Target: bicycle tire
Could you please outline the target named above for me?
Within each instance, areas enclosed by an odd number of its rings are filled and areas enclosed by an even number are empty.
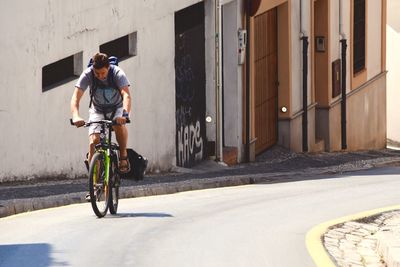
[[[110,173],[112,174],[110,177],[111,188],[109,196],[110,197],[109,202],[109,210],[112,215],[116,214],[118,209],[119,195],[119,187],[120,179],[119,174],[118,174],[116,169],[118,165],[114,160],[111,165],[111,169]]]
[[[105,168],[104,155],[100,152],[96,152],[93,157],[90,164],[89,173],[89,188],[90,200],[93,210],[97,217],[101,218],[105,216],[107,212],[109,205],[110,193],[109,186],[105,181],[104,177],[105,173]]]

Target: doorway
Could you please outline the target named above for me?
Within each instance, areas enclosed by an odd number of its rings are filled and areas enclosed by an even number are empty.
[[[255,150],[256,156],[277,143],[278,129],[277,125],[278,117],[278,63],[277,8],[274,8],[270,10],[254,17],[254,22],[253,37],[254,47],[253,66],[254,68],[253,75],[255,119],[255,135],[256,139]]]
[[[205,91],[205,39],[204,16],[204,3],[202,2],[179,11],[175,13],[175,58],[176,104],[176,156],[177,166],[187,167],[191,167],[201,160],[205,157],[206,136],[205,115],[206,104]]]

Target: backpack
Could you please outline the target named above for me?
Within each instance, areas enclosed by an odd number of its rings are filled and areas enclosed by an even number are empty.
[[[129,164],[130,162],[130,168],[131,168],[129,172],[121,175],[121,178],[125,179],[129,179],[137,181],[145,179],[144,178],[148,162],[148,160],[144,157],[132,149],[127,149]]]
[[[121,93],[114,79],[115,75],[115,70],[114,66],[118,66],[119,61],[117,57],[113,56],[109,57],[110,68],[107,76],[107,80],[109,85],[120,93],[120,95]],[[93,69],[91,70],[92,80],[92,84],[90,87],[90,99],[89,108],[92,106],[93,102],[93,97],[96,91],[98,86],[97,83],[97,78],[95,77]],[[115,111],[115,107],[113,105],[109,107],[100,108],[102,107],[96,107],[100,112],[109,113],[109,112],[113,112]],[[88,68],[92,66],[93,64],[93,59],[91,58],[87,66]],[[121,96],[121,100],[122,98],[122,94]]]

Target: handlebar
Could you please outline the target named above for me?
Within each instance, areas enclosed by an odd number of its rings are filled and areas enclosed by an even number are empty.
[[[116,123],[116,120],[101,120],[97,121],[85,122],[86,123],[82,126],[84,127],[88,127],[93,124],[105,124],[109,126],[119,125],[120,124]],[[70,123],[72,126],[76,126],[75,125],[72,118],[70,119]],[[131,122],[129,117],[125,117],[126,119],[126,123],[130,123]]]

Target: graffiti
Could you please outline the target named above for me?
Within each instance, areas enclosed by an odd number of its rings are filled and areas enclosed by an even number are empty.
[[[177,145],[178,147],[178,156],[177,158],[179,166],[187,166],[192,161],[193,157],[195,161],[201,160],[203,157],[203,139],[201,136],[201,130],[200,123],[201,122],[197,121],[195,126],[191,124],[185,127],[181,126],[177,133],[178,141]]]
[[[175,65],[176,107],[175,111],[176,121],[176,161],[178,166],[187,167],[191,167],[205,158],[206,150],[205,103],[205,68],[204,29],[204,15],[198,16],[200,20],[189,24],[187,22],[192,20],[194,12],[204,13],[204,7],[202,2],[193,8],[175,14]]]
[[[184,55],[178,65],[176,67],[176,97],[182,101],[183,102],[189,102],[193,100],[195,95],[195,91],[192,83],[195,79],[195,76],[191,66],[192,66],[192,60],[190,55]]]
[[[190,106],[181,106],[176,112],[176,124],[178,127],[178,128],[182,125],[189,125],[192,120],[191,121],[192,113],[192,107]]]

